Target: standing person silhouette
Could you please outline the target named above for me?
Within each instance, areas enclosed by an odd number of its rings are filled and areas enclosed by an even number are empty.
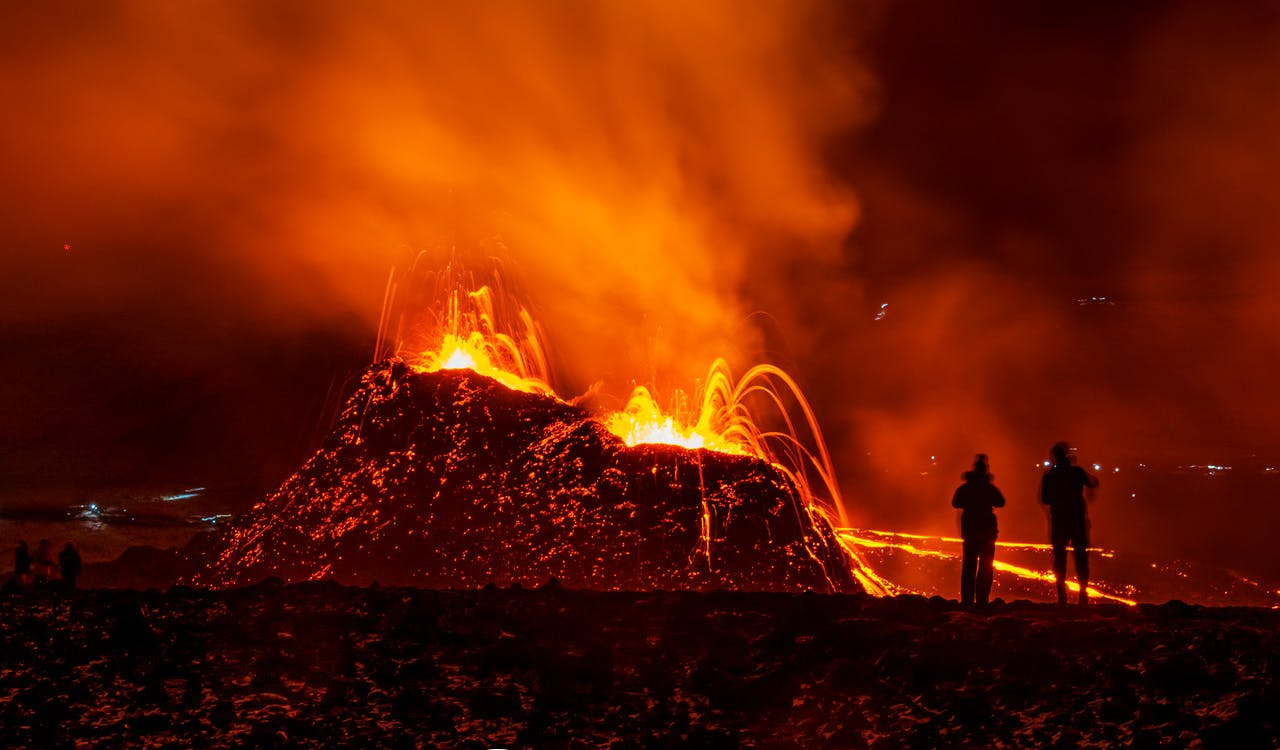
[[[15,573],[14,577],[18,586],[24,588],[30,584],[31,572],[31,568],[33,559],[26,540],[21,540],[15,552]]]
[[[59,565],[62,583],[65,591],[70,591],[75,589],[77,579],[82,571],[82,561],[76,545],[72,542],[68,541],[59,555]]]
[[[1073,550],[1079,590],[1079,602],[1082,606],[1088,603],[1089,564],[1088,560],[1089,524],[1084,493],[1087,488],[1092,489],[1098,487],[1098,479],[1072,463],[1069,444],[1060,441],[1051,448],[1052,467],[1042,477],[1040,500],[1050,510],[1051,540],[1058,604],[1067,603],[1066,570],[1066,547],[1069,542]]]
[[[49,582],[53,574],[54,564],[53,554],[48,539],[41,539],[33,558],[31,569],[35,586],[40,589]]]
[[[987,455],[979,453],[974,463],[973,469],[963,474],[964,483],[957,488],[952,499],[952,507],[961,509],[961,533],[963,540],[963,558],[961,576],[961,600],[965,604],[987,605],[992,584],[995,544],[998,533],[997,519],[993,509],[1005,506],[1005,498],[992,482],[993,478],[989,471]]]

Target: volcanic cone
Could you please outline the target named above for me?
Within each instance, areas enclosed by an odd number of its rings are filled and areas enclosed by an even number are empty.
[[[812,509],[781,470],[758,458],[662,445],[627,446],[584,410],[549,396],[516,391],[471,370],[415,371],[396,358],[370,367],[319,451],[277,490],[208,544],[191,584],[232,587],[275,576],[287,581],[334,579],[344,583],[463,588],[490,584],[536,586],[554,578],[566,587],[604,589],[697,589],[858,591],[850,560],[823,516]]]

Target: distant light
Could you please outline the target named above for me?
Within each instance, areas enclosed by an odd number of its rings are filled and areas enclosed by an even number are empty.
[[[1120,467],[1116,467],[1113,469],[1113,473],[1117,473],[1120,471]]]
[[[1094,465],[1093,463],[1093,469],[1094,467],[1095,471],[1100,471],[1103,467],[1099,464],[1095,463]]]
[[[874,318],[876,322],[884,320],[887,316],[888,303],[882,303],[880,307]]]
[[[1043,466],[1045,467],[1049,467],[1051,465],[1049,461],[1048,462],[1047,460],[1043,462]]]
[[[92,503],[88,506],[89,512],[97,516],[100,512],[99,506],[95,503]]]
[[[72,248],[71,244],[68,243],[64,243],[63,247],[64,251],[65,252],[69,253],[70,252]]]

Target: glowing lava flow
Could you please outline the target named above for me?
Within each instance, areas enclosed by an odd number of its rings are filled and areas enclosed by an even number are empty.
[[[890,532],[886,531],[843,528],[838,531],[845,535],[855,536],[860,535],[872,535],[878,538],[898,538],[958,544],[963,544],[963,539],[959,537],[933,536],[903,532]],[[1048,544],[1025,542],[1012,542],[996,541],[996,547],[1015,550],[1048,552],[1052,550],[1052,546]],[[1087,550],[1104,558],[1114,557],[1114,551],[1101,548],[1091,547]]]
[[[961,558],[959,554],[922,547],[918,542],[957,545],[963,543],[960,538],[934,536],[848,528],[837,529],[840,538],[846,544],[865,549],[890,549],[918,557],[944,559],[959,564]],[[1021,580],[1054,585],[1055,579],[1052,571],[1040,570],[996,560],[993,565],[997,571],[1011,575]],[[1051,545],[1019,542],[997,542],[997,546],[1013,550],[1044,552],[1051,550]],[[1111,600],[1131,606],[1136,606],[1137,602],[1091,585],[1087,588],[1091,597]],[[1073,594],[1079,591],[1079,584],[1068,579],[1067,586]],[[1090,548],[1105,558],[1113,555],[1110,551]]]

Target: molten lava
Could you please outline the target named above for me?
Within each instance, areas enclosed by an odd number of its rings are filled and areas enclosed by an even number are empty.
[[[553,577],[569,587],[615,589],[713,589],[851,592],[864,588],[855,564],[824,517],[813,512],[785,473],[758,458],[658,445],[626,446],[587,411],[546,395],[516,391],[466,368],[419,372],[394,358],[370,367],[322,448],[273,495],[241,517],[207,547],[204,568],[190,581],[198,585],[229,586],[254,582],[272,574],[289,581],[333,578],[346,583],[406,585],[445,588],[481,586],[490,583],[536,586]]]
[[[932,536],[899,532],[843,528],[837,530],[843,542],[865,550],[880,550],[893,554],[899,554],[916,563],[927,560],[946,561],[948,570],[958,568],[961,561],[960,547],[964,541],[960,538]],[[1004,591],[1017,590],[1047,598],[1052,598],[1055,578],[1051,571],[998,559],[993,562],[1000,586]],[[1107,600],[1132,606],[1138,604],[1135,600],[1116,591],[1122,587],[1096,582],[1089,587],[1090,597],[1096,600]],[[1026,553],[1045,559],[1051,549],[1050,545],[1024,542],[997,542],[998,555],[1015,552]],[[1101,549],[1090,549],[1102,559],[1114,558],[1114,552]],[[1068,589],[1074,593],[1079,592],[1079,584],[1073,580],[1067,580]],[[1122,593],[1133,594],[1132,586]],[[903,592],[911,590],[901,586]]]
[[[749,455],[748,451],[736,444],[729,441],[709,424],[710,413],[705,410],[692,421],[665,414],[647,388],[638,385],[623,410],[606,416],[603,421],[611,433],[623,439],[628,446],[647,444],[666,444],[692,449],[706,448],[720,452],[741,455]]]
[[[845,515],[828,453],[812,411],[792,379],[774,366],[757,366],[736,382],[723,361],[714,362],[694,409],[678,408],[666,414],[646,389],[638,387],[624,411],[593,415],[555,396],[538,328],[528,310],[513,303],[498,273],[484,283],[461,283],[449,269],[423,297],[422,287],[408,289],[415,308],[432,311],[426,323],[402,315],[390,331],[396,279],[390,281],[377,350],[398,355],[371,367],[321,450],[277,492],[244,516],[208,548],[205,570],[192,579],[198,584],[235,585],[273,574],[289,580],[326,578],[433,586],[475,586],[489,582],[535,584],[554,576],[568,585],[589,588],[712,588],[889,592],[892,586],[864,565],[854,547],[841,543],[833,528]],[[752,411],[757,404],[771,410],[776,429],[761,429]]]
[[[435,320],[428,335],[439,338],[439,344],[407,351],[402,344],[396,347],[395,355],[403,357],[418,372],[469,369],[496,380],[513,390],[554,395],[549,383],[549,370],[537,327],[527,309],[518,306],[511,310],[496,302],[491,286],[483,285],[471,292],[452,287],[443,293],[443,316]],[[384,327],[390,306],[389,302],[384,308]],[[378,346],[381,351],[383,335],[381,331]],[[402,331],[398,339],[407,335]]]
[[[496,380],[511,389],[526,392],[545,392],[550,389],[539,379],[519,375],[496,364],[492,346],[480,333],[473,333],[464,338],[454,334],[446,334],[438,352],[425,354],[420,362],[413,367],[418,372],[435,372],[443,370],[471,370]]]
[[[672,409],[664,411],[648,388],[637,385],[623,410],[597,415],[601,423],[628,446],[665,445],[761,459],[783,473],[802,498],[806,513],[829,525],[848,525],[848,518],[827,447],[814,413],[795,380],[779,367],[766,364],[753,367],[736,381],[725,359],[713,361],[693,409],[683,391],[674,393]],[[539,329],[528,310],[513,299],[500,272],[494,272],[483,285],[469,292],[464,286],[477,280],[458,278],[451,267],[444,272],[433,292],[433,308],[445,311],[431,322],[432,338],[411,340],[401,330],[391,351],[407,360],[416,372],[468,369],[492,378],[511,388],[556,398]],[[880,595],[895,588],[865,565],[854,546],[844,545],[862,587]],[[765,410],[777,429],[764,429],[758,411]],[[389,321],[393,283],[384,310],[384,328]],[[711,542],[704,533],[704,546]],[[385,336],[380,332],[380,349]]]
[[[676,392],[672,411],[664,411],[646,386],[636,387],[623,410],[599,415],[607,429],[630,446],[660,444],[756,457],[782,468],[809,498],[842,523],[848,522],[827,448],[814,414],[795,380],[773,365],[757,365],[737,382],[723,358],[711,364],[696,410],[688,408],[684,392]],[[510,333],[499,331],[495,322],[502,318],[489,286],[469,292],[451,290],[438,346],[418,351],[396,351],[418,372],[469,369],[494,379],[515,390],[557,396],[551,386],[544,350],[531,315],[522,306],[506,318],[515,324]],[[784,430],[763,430],[748,400],[753,398],[773,410]],[[795,403],[804,421],[804,431],[799,430],[789,407]],[[816,473],[820,486],[809,480]]]

